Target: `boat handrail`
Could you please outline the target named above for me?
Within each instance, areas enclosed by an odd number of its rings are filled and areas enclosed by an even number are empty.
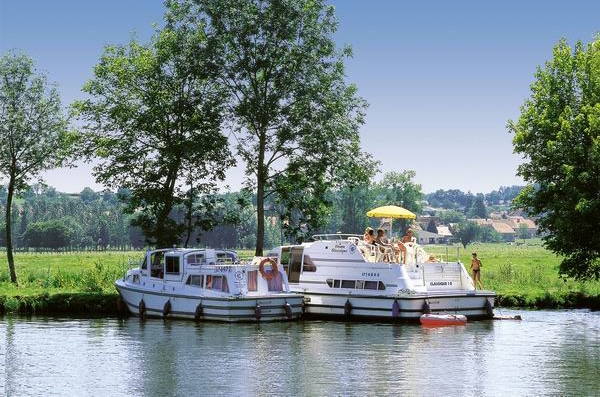
[[[310,238],[314,241],[335,240],[349,240],[349,238],[353,238],[355,237],[362,238],[362,235],[358,234],[338,233],[331,233],[329,234],[315,234]]]

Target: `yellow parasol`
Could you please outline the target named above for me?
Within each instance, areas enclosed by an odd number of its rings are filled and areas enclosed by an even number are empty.
[[[410,211],[402,207],[391,205],[386,206],[378,207],[367,212],[368,217],[392,218],[409,219],[416,219],[416,215]],[[390,221],[390,237],[392,234],[392,225]]]
[[[373,209],[367,212],[367,217],[380,217],[385,218],[389,217],[393,218],[410,219],[415,219],[416,215],[410,211],[402,207],[391,205],[387,205],[389,206],[384,206]]]

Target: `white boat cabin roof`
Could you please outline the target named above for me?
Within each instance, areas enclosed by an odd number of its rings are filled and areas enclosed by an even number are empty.
[[[147,251],[144,258],[144,261],[148,260],[148,263],[155,263],[162,262],[164,258],[180,258],[181,262],[187,265],[212,265],[235,264],[239,262],[235,251],[230,250],[198,248],[168,248],[166,249],[159,249]]]

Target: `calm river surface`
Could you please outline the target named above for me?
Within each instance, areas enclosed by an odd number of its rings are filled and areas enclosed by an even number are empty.
[[[113,396],[274,395],[325,396],[368,395],[451,396],[470,395],[484,396],[547,395],[600,395],[600,313],[584,311],[503,311],[502,314],[522,314],[523,321],[487,321],[470,323],[466,326],[427,329],[415,324],[370,324],[321,321],[251,325],[236,325],[174,321],[127,319],[88,319],[0,316],[0,396]]]

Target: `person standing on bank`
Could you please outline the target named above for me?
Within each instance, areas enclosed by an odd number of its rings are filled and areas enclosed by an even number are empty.
[[[481,281],[481,269],[482,265],[481,261],[477,258],[477,253],[473,251],[472,255],[471,266],[474,286],[476,290],[478,284],[482,290],[483,289],[483,285]]]

